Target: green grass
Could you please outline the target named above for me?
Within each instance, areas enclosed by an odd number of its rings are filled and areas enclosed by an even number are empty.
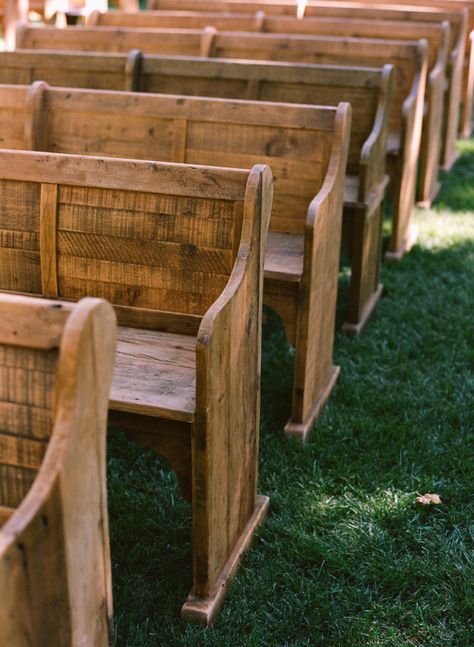
[[[443,176],[443,190],[432,210],[416,214],[420,229],[420,242],[400,264],[384,264],[382,278],[388,292],[362,337],[352,340],[337,334],[335,356],[342,370],[338,385],[309,443],[304,447],[284,437],[281,430],[288,416],[293,358],[277,318],[269,312],[264,337],[260,492],[271,496],[271,512],[248,554],[213,629],[184,625],[179,619],[179,609],[191,586],[190,506],[179,498],[174,476],[155,455],[126,440],[118,431],[109,435],[109,490],[117,646],[314,647],[474,647],[474,493],[474,140],[461,145],[462,155],[451,174]],[[416,494],[436,491],[444,504],[426,509],[415,502]],[[341,278],[341,297],[347,286],[347,278]]]

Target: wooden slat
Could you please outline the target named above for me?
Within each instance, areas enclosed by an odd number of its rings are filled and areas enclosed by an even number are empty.
[[[38,470],[43,459],[46,448],[45,442],[23,438],[13,435],[2,433],[0,429],[0,464],[8,465]]]
[[[11,507],[1,506],[0,504],[0,527],[10,518],[13,513],[14,513],[15,509]]]
[[[44,296],[51,297],[58,297],[57,264],[56,252],[57,210],[58,189],[57,184],[41,184],[41,191],[40,214],[40,252],[42,292]]]

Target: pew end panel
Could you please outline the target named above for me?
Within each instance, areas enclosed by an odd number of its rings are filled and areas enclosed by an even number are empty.
[[[182,609],[182,616],[207,624],[212,622],[243,551],[251,539],[254,530],[268,510],[268,497],[256,497],[257,477],[256,457],[258,453],[260,404],[261,326],[265,245],[272,200],[272,178],[268,167],[262,167],[249,178],[241,242],[231,278],[225,290],[204,316],[198,333],[196,353],[197,367],[196,413],[192,431],[193,489],[196,507],[207,512],[194,518],[193,541],[201,547],[201,555],[195,552],[194,569],[196,585]],[[219,538],[213,537],[208,529],[213,526],[226,529]],[[219,430],[219,436],[208,433],[213,429]],[[224,398],[226,391],[232,393],[232,398]],[[220,503],[223,498],[228,502],[225,508]]]
[[[352,264],[351,282],[346,317],[343,327],[344,332],[350,335],[357,335],[363,330],[383,293],[383,286],[380,282],[380,266],[382,247],[383,202],[389,178],[385,171],[385,160],[392,95],[393,66],[385,65],[383,69],[383,78],[373,129],[362,147],[357,201],[346,201],[343,233]]]
[[[425,106],[423,119],[422,134],[420,144],[419,184],[417,190],[417,204],[421,207],[429,207],[439,191],[440,185],[438,180],[439,162],[442,140],[444,96],[446,81],[446,68],[449,55],[450,27],[448,22],[444,21],[441,25],[442,37],[437,59],[435,64],[429,72],[427,77]]]
[[[386,260],[400,260],[411,248],[415,244],[417,237],[417,229],[413,221],[416,187],[416,172],[421,135],[427,74],[427,50],[426,41],[420,40],[418,46],[417,69],[413,79],[409,94],[403,102],[401,123],[400,142],[394,155],[388,143],[388,154],[389,172],[392,182],[391,188],[395,201],[392,230],[388,250],[385,255]]]
[[[1,509],[10,513],[0,532],[0,643],[7,645],[46,644],[58,647],[87,643],[105,647],[112,643],[112,601],[105,470],[107,405],[115,350],[115,315],[110,305],[100,300],[87,298],[74,305],[22,296],[0,294],[0,343],[2,359],[2,398],[0,414],[2,420]]]
[[[285,432],[289,435],[298,437],[304,442],[308,436],[335,384],[339,373],[339,367],[334,367],[332,351],[335,329],[335,308],[337,296],[338,274],[341,240],[344,181],[348,154],[352,111],[349,104],[340,103],[337,109],[335,129],[327,172],[322,188],[309,206],[306,218],[302,282],[298,297],[305,305],[299,309],[296,325],[296,351],[292,411],[291,417],[285,427]]]

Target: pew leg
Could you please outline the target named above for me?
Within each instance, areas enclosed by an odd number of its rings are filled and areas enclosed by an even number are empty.
[[[255,530],[263,521],[267,514],[269,506],[269,497],[257,495],[253,512],[242,532],[235,543],[233,549],[216,580],[211,590],[206,594],[196,594],[193,588],[181,610],[181,616],[184,620],[208,626],[212,624],[226,596],[228,588],[236,574],[243,554],[250,546]],[[193,545],[195,557],[199,558]]]
[[[345,222],[349,221],[351,233],[350,239],[351,277],[348,303],[346,313],[346,320],[343,326],[343,331],[350,335],[356,335],[360,333],[367,323],[383,293],[383,285],[379,282],[380,274],[382,234],[383,215],[381,202],[369,212],[365,209],[353,209],[350,213],[346,212]]]
[[[191,428],[189,424],[175,421],[167,421],[151,417],[109,410],[109,424],[125,428],[127,434],[131,439],[152,449],[158,453],[169,462],[177,477],[181,495],[189,502],[192,498],[191,443]]]
[[[339,376],[340,371],[340,367],[336,366],[331,366],[328,374],[319,392],[310,409],[301,421],[298,420],[299,416],[293,415],[284,427],[284,431],[286,435],[297,438],[304,443],[308,438],[328,399],[331,394]],[[293,403],[293,409],[295,408]]]
[[[438,180],[440,149],[441,149],[442,115],[444,84],[442,77],[437,83],[429,84],[427,91],[427,109],[423,119],[423,124],[421,138],[419,162],[419,180],[417,188],[417,206],[423,208],[429,208],[439,191],[441,186]]]
[[[440,163],[442,169],[446,172],[450,170],[459,157],[459,153],[456,149],[456,139],[458,134],[459,118],[459,107],[461,99],[462,68],[452,67],[448,64],[448,89],[445,95],[445,100],[443,126],[443,134]]]
[[[390,163],[392,183],[393,210],[392,221],[392,230],[389,243],[389,247],[385,255],[385,260],[389,261],[400,260],[412,248],[416,241],[418,236],[418,228],[413,222],[414,203],[415,191],[415,175],[409,163],[403,160],[401,152],[394,159],[391,155],[387,158]]]
[[[284,432],[289,436],[295,437],[305,442],[331,393],[339,374],[340,368],[332,365],[332,345],[334,322],[333,317],[324,318],[325,307],[329,307],[332,316],[331,306],[321,306],[319,313],[326,325],[319,326],[317,320],[309,324],[311,332],[306,335],[297,330],[298,305],[301,300],[298,284],[270,279],[265,279],[264,303],[273,309],[279,316],[284,324],[287,341],[295,347],[296,354],[291,416],[284,428]],[[307,339],[310,334],[320,350],[318,357],[313,358]],[[301,386],[295,385],[298,380]]]

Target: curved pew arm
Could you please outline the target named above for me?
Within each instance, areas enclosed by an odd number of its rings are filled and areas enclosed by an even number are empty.
[[[378,184],[384,180],[385,176],[385,164],[381,165],[380,161],[385,159],[386,143],[391,106],[393,78],[393,65],[386,64],[383,68],[380,97],[378,104],[373,128],[363,145],[360,158],[360,165],[358,199],[365,200],[371,188],[376,188]]]
[[[402,112],[404,126],[402,130],[406,138],[409,130],[412,135],[414,121],[418,115],[418,110],[423,109],[426,83],[427,68],[428,50],[428,44],[424,38],[419,40],[419,66],[412,83],[409,94],[403,103]],[[411,137],[406,140],[409,145]],[[421,122],[420,124],[420,135],[421,133]]]
[[[434,86],[440,78],[444,78],[446,72],[450,35],[450,26],[448,21],[443,21],[441,26],[442,32],[441,46],[440,46],[436,62],[429,74],[427,82],[430,87]]]

